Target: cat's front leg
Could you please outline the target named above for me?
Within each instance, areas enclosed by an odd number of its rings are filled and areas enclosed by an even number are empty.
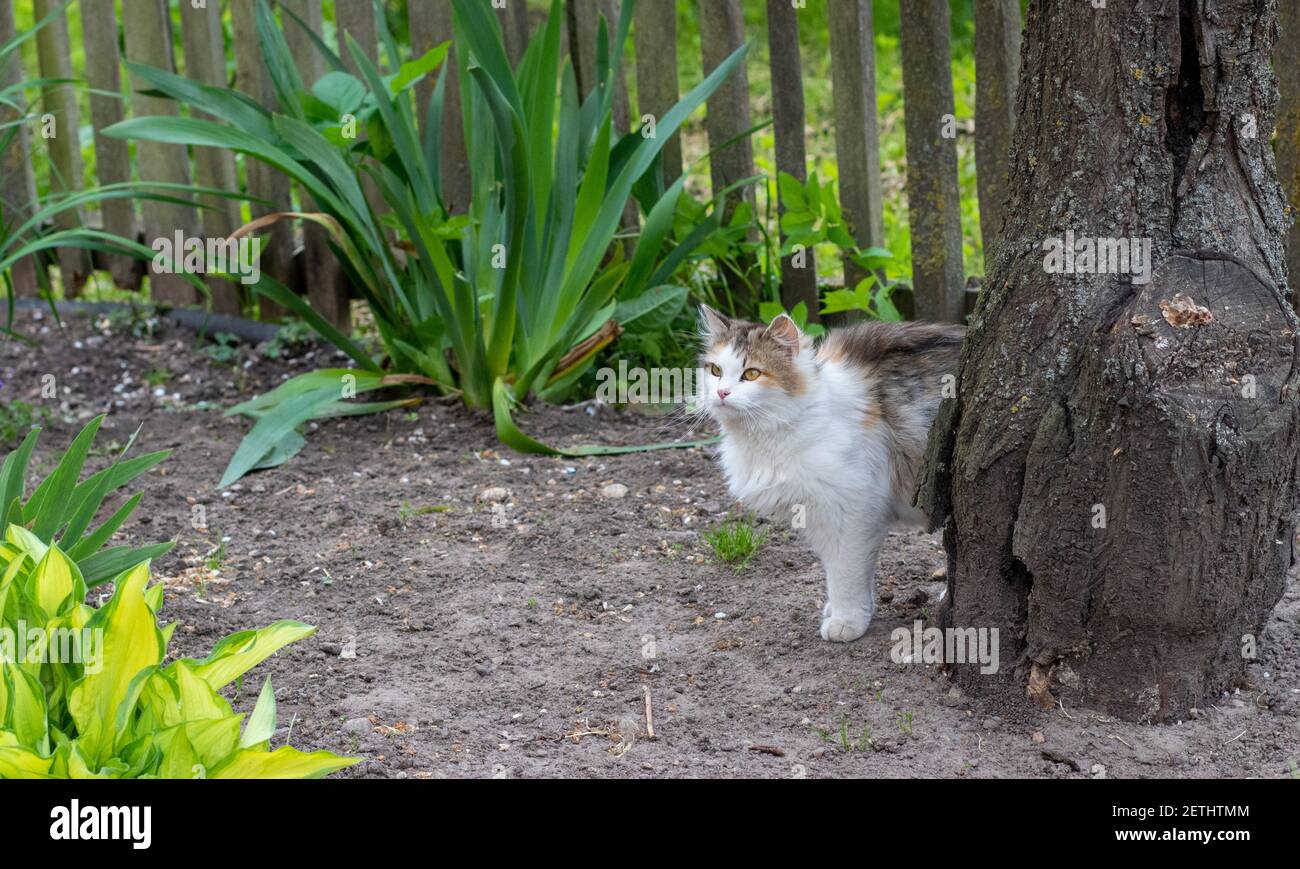
[[[867,529],[855,523],[853,527],[841,529],[840,533],[826,536],[817,548],[826,572],[827,601],[824,607],[820,633],[824,640],[836,642],[852,642],[865,634],[874,615],[875,599],[874,577],[878,552],[884,537],[884,529]]]

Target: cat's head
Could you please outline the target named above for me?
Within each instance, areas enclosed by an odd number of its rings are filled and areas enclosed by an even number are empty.
[[[783,423],[797,410],[799,399],[805,392],[812,372],[811,343],[790,317],[782,313],[767,325],[728,318],[707,306],[701,306],[701,349],[697,404],[720,423]]]

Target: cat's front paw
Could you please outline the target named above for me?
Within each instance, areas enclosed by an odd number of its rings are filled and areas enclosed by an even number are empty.
[[[821,625],[821,637],[825,640],[833,642],[852,642],[865,634],[869,626],[871,618],[869,614],[863,613],[847,615],[834,615],[824,618]]]

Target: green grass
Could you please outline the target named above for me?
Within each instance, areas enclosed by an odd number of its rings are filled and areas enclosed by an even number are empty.
[[[732,566],[737,572],[745,568],[767,538],[767,532],[757,528],[751,515],[727,521],[720,526],[705,533],[704,538],[712,550],[716,559]]]
[[[5,402],[0,400],[0,448],[9,448],[14,446],[28,434],[32,428],[49,424],[53,416],[47,408],[36,406],[21,401]]]

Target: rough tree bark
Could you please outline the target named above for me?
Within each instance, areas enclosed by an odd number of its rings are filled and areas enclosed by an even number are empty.
[[[976,74],[975,147],[981,236],[986,253],[995,243],[1007,192],[1008,163],[1015,117],[1015,97],[1020,60],[1021,25],[1019,0],[975,0],[975,56]]]
[[[1300,0],[1278,0],[1278,14],[1281,33],[1274,49],[1273,60],[1281,99],[1277,119],[1277,153],[1278,171],[1294,216],[1300,216]],[[1291,226],[1287,240],[1288,274],[1293,285],[1300,281],[1300,220],[1296,220]],[[1300,310],[1300,300],[1293,288],[1292,295],[1293,306]]]
[[[1011,175],[1012,198],[963,353],[956,399],[944,403],[932,434],[918,501],[937,523],[946,519],[951,626],[1000,629],[1002,670],[992,679],[960,666],[957,677],[971,689],[1029,683],[1030,694],[1045,704],[1061,699],[1137,720],[1171,720],[1213,697],[1243,671],[1242,635],[1257,633],[1280,595],[1293,558],[1300,445],[1296,316],[1287,302],[1282,243],[1288,220],[1267,137],[1278,98],[1267,58],[1277,32],[1275,0],[1110,0],[1103,9],[1067,0],[1035,0],[1028,14]],[[1048,273],[1043,244],[1068,232],[1097,239],[1143,238],[1152,242],[1153,275]],[[1206,312],[1169,303],[1180,292]]]

